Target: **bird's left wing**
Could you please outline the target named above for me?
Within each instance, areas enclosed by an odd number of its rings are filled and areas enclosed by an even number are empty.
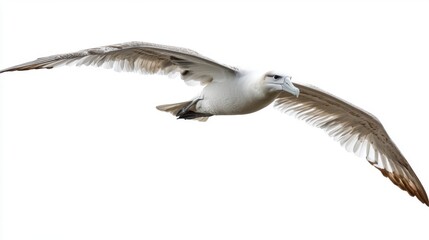
[[[83,65],[101,67],[114,69],[118,71],[137,72],[145,74],[164,74],[179,73],[185,82],[191,80],[198,81],[203,84],[207,83],[216,78],[226,79],[231,78],[238,73],[238,69],[218,63],[189,49],[163,45],[141,42],[129,42],[127,43],[117,44],[95,48],[87,49],[76,52],[49,56],[1,70],[0,73],[11,71],[19,71],[35,69],[49,69],[60,66],[67,65],[72,65],[79,66]]]
[[[423,203],[429,206],[429,201],[423,186],[405,158],[390,138],[379,120],[367,112],[356,107],[328,93],[313,87],[294,83],[295,86],[301,90],[298,98],[286,92],[281,94],[275,101],[275,106],[284,112],[289,113],[311,124],[324,130],[349,151],[354,152],[357,156],[366,158],[370,164],[379,169],[384,176],[389,178],[393,183],[403,190],[407,191],[411,196],[415,196]]]

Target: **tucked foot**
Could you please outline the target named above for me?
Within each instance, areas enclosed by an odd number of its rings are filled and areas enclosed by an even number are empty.
[[[190,119],[203,118],[207,118],[214,115],[211,114],[203,113],[196,112],[189,109],[196,109],[192,107],[194,107],[198,101],[202,100],[202,98],[196,98],[187,105],[178,111],[176,115],[178,118],[179,119]]]
[[[177,115],[180,119],[182,117],[179,117],[185,114],[189,111],[190,111],[191,107],[195,106],[198,101],[202,100],[202,98],[197,98],[195,99],[190,102],[184,107],[177,112],[176,117]]]
[[[175,115],[179,118],[176,119],[189,119],[204,118],[204,119],[214,115],[210,114],[204,113],[200,113],[188,110],[188,111]]]
[[[179,119],[192,119],[200,121],[207,121],[207,120],[210,116],[214,116],[212,114],[202,113],[197,112],[195,106],[198,101],[202,100],[202,98],[198,98],[191,101],[176,103],[172,104],[168,104],[157,106],[157,109],[163,111],[168,112],[174,115]]]

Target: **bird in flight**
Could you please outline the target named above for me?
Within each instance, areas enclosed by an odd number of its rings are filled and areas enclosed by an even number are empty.
[[[216,62],[189,49],[142,42],[131,42],[87,49],[71,53],[49,56],[1,70],[0,73],[37,69],[49,69],[65,65],[79,66],[83,65],[109,68],[117,71],[136,72],[147,74],[163,74],[167,75],[176,74],[187,83],[198,82],[205,87],[198,96],[188,101],[157,106],[158,110],[168,112],[180,119],[189,119],[205,121],[210,117],[217,115],[233,115],[246,114],[258,111],[274,102],[274,106],[279,109],[324,130],[347,150],[367,159],[367,161],[400,188],[429,206],[429,201],[423,186],[412,168],[391,139],[378,119],[369,113],[341,99],[319,89],[308,85],[292,83],[290,76],[275,71],[259,72],[242,70]]]

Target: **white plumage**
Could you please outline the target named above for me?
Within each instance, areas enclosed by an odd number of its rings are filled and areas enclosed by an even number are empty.
[[[205,121],[210,117],[216,115],[225,115],[248,114],[259,110],[274,102],[274,106],[281,110],[324,130],[347,150],[367,159],[369,163],[378,169],[396,185],[429,206],[429,201],[425,191],[418,178],[405,158],[388,135],[379,120],[369,113],[317,88],[296,83],[292,84],[290,76],[270,71],[261,73],[241,70],[237,68],[218,63],[191,50],[187,49],[141,42],[126,43],[89,49],[67,54],[62,54],[40,58],[34,61],[1,70],[0,73],[25,70],[51,68],[66,65],[83,65],[110,68],[118,71],[137,72],[145,74],[179,74],[182,80],[189,83],[195,81],[205,86],[199,96],[188,101],[157,106],[159,110],[170,112],[179,118]]]

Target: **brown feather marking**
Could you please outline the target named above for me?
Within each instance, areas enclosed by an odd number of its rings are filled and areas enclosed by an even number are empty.
[[[345,147],[357,154],[364,152],[369,163],[381,171],[384,176],[388,178],[401,189],[407,191],[411,196],[415,196],[423,203],[429,206],[429,201],[423,186],[407,161],[391,139],[378,119],[369,113],[330,94],[324,92],[315,88],[294,83],[294,85],[300,89],[300,94],[298,98],[287,93],[282,93],[275,102],[275,106],[284,112],[291,114],[317,127],[324,129],[332,137],[341,143]],[[386,167],[390,168],[392,172],[389,172]],[[360,139],[363,143],[357,143]]]

